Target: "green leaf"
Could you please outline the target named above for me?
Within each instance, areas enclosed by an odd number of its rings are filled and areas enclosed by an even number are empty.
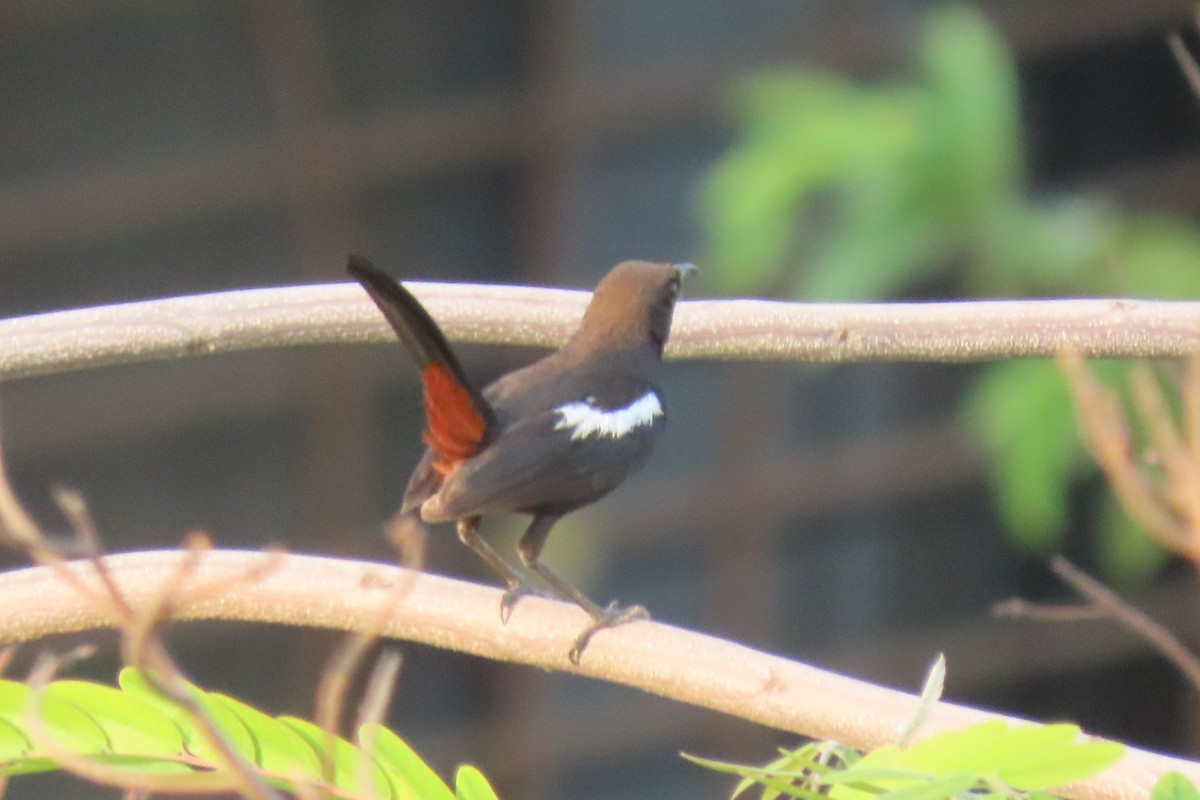
[[[162,775],[193,775],[198,773],[192,766],[165,755],[153,755],[113,753],[106,753],[90,756],[89,759],[114,769],[118,769],[133,776],[149,774]]]
[[[1044,553],[1055,549],[1061,538],[1067,518],[1067,495],[1070,483],[1090,463],[1082,444],[1068,385],[1055,364],[1049,361],[1012,361],[989,366],[964,403],[963,415],[974,437],[980,440],[992,461],[991,483],[996,505],[1014,542],[1027,550]]]
[[[57,765],[49,759],[31,757],[35,750],[31,740],[17,727],[0,717],[0,775],[9,776],[47,771],[57,769]]]
[[[1172,771],[1162,775],[1152,790],[1149,800],[1200,800],[1200,791],[1181,773]]]
[[[904,750],[885,747],[864,757],[859,765],[911,770],[939,777],[968,773],[984,780],[998,779],[1019,790],[1045,789],[1067,784],[1098,773],[1118,760],[1124,749],[1117,743],[1099,740],[1080,740],[1079,727],[1072,725],[1021,725],[1010,727],[1003,722],[996,720],[926,739]]]
[[[59,769],[59,765],[52,759],[40,756],[35,756],[0,764],[0,776],[11,777],[55,771]]]
[[[960,731],[951,732],[932,737],[903,750],[896,748],[882,748],[869,754],[862,759],[860,766],[884,766],[914,770],[934,776],[959,773],[965,771],[978,775],[990,771],[994,763],[989,754],[997,747],[1007,728],[1004,722],[998,720],[982,723]],[[878,754],[882,764],[876,764],[874,757]]]
[[[100,684],[74,680],[60,680],[47,686],[45,695],[68,702],[87,713],[105,733],[111,751],[126,756],[177,756],[184,753],[184,745],[181,731],[159,708],[140,698]]]
[[[44,735],[57,746],[76,754],[88,754],[104,752],[109,748],[110,744],[103,730],[91,716],[64,700],[43,695],[37,708],[33,706],[34,693],[28,686],[14,681],[0,681],[0,718],[22,733],[27,740],[38,746],[38,736],[34,735],[37,726],[31,719],[31,714],[36,714]]]
[[[832,786],[855,784],[879,784],[885,782],[899,783],[926,780],[931,777],[929,774],[908,769],[899,769],[879,765],[873,766],[859,764],[843,770],[832,772],[821,779],[824,784]],[[886,746],[889,754],[883,761],[893,759],[902,751],[894,746]]]
[[[1079,741],[1079,729],[1071,724],[1014,727],[1006,748],[997,754],[999,776],[1007,785],[1023,790],[1050,789],[1068,784],[1099,773],[1116,763],[1124,752],[1123,746],[1115,742],[1099,740]]]
[[[929,100],[924,128],[928,140],[923,167],[930,185],[940,189],[943,209],[965,220],[977,219],[984,208],[1018,189],[1020,178],[1020,136],[1018,84],[1014,59],[1004,41],[981,13],[967,5],[934,6],[925,16],[918,56]]]
[[[714,770],[742,777],[730,799],[736,798],[755,785],[763,786],[762,800],[774,800],[781,795],[817,800],[825,796],[815,788],[822,783],[835,784],[842,775],[860,761],[859,753],[851,748],[832,742],[814,741],[791,750],[783,750],[780,757],[763,766],[751,766],[701,758],[685,753],[681,754],[685,759]]]
[[[154,751],[161,747],[160,757],[175,757],[183,750],[179,730],[164,731],[152,715],[144,715],[147,710],[132,703],[127,714],[120,701],[128,699],[114,689],[78,681],[60,681],[49,684],[44,690],[47,732],[58,746],[100,762],[135,772],[184,773],[193,771],[185,765],[141,754],[132,756],[121,753],[100,752],[97,731],[104,737],[105,747],[118,751],[126,747]],[[40,756],[29,735],[5,719],[0,719],[0,774],[12,776],[57,770],[59,765],[52,759]],[[7,693],[9,709],[29,700],[33,693],[23,685],[3,680],[0,693]],[[28,725],[28,719],[21,714],[19,725]],[[114,698],[94,689],[107,690],[118,697]],[[72,726],[64,733],[63,724]],[[82,741],[77,734],[85,730]],[[144,721],[145,731],[138,728]]]
[[[922,688],[918,705],[912,715],[896,738],[896,744],[900,747],[904,747],[925,721],[943,695],[946,671],[945,654],[939,653],[929,670]]]
[[[498,800],[496,793],[487,780],[478,769],[469,765],[463,765],[456,771],[455,784],[456,795],[459,800]]]
[[[363,757],[369,759],[368,765],[375,795],[380,800],[395,796],[393,784],[385,770],[369,755],[365,756],[358,747],[341,737],[329,736],[324,730],[310,722],[290,716],[280,716],[279,721],[289,726],[304,739],[316,754],[319,760],[329,749],[329,744],[332,743],[332,758],[334,770],[334,782],[336,786],[356,790],[360,787],[359,775]]]
[[[176,775],[179,792],[210,791],[223,780],[221,760],[204,754],[200,734],[189,714],[157,693],[142,673],[126,668],[119,677],[125,691],[81,681],[59,681],[49,684],[41,697],[42,720],[47,733],[61,747],[109,768],[128,773],[133,787],[138,775]],[[323,785],[321,755],[332,742],[334,779],[325,788],[331,797],[348,798],[366,796],[359,788],[360,769],[365,766],[373,783],[371,796],[377,799],[452,800],[456,796],[406,743],[380,725],[362,726],[359,735],[372,742],[370,752],[336,736],[329,739],[315,725],[292,717],[273,718],[233,698],[203,691],[185,682],[185,687],[208,718],[224,730],[242,731],[234,747],[268,784],[292,793],[300,786]],[[33,694],[25,684],[0,680],[0,775],[9,776],[60,769],[52,759],[39,753],[28,730],[26,712]],[[470,797],[496,798],[485,778],[469,766],[459,772],[460,785]],[[187,756],[189,743],[202,753]]]
[[[254,741],[256,753],[255,763],[267,772],[293,780],[312,782],[320,781],[322,777],[320,762],[316,754],[306,740],[292,728],[277,719],[267,715],[231,697],[213,692],[210,697],[228,709],[244,726]]]
[[[814,742],[784,754],[778,759],[762,767],[744,765],[702,758],[685,753],[681,754],[683,758],[716,771],[743,777],[730,797],[733,800],[755,785],[763,786],[762,800],[773,800],[781,795],[817,800],[824,796],[821,792],[799,787],[808,785],[814,774],[824,780],[827,775],[836,778],[840,773],[835,769],[819,761],[818,757],[841,759],[853,752],[842,746],[832,746],[826,742]]]
[[[118,681],[123,691],[139,698],[154,706],[177,725],[182,732],[185,746],[190,753],[201,759],[215,763],[222,763],[222,755],[188,711],[159,693],[137,669],[125,668],[119,674]],[[233,751],[245,761],[257,763],[258,754],[255,742],[246,727],[229,708],[190,683],[183,681],[185,688]]]
[[[805,779],[806,775],[801,769],[790,770],[773,765],[759,767],[701,758],[683,752],[683,758],[718,772],[735,775],[742,778],[732,794],[731,798],[736,798],[756,784],[764,787],[762,796],[764,800],[770,800],[783,792],[791,796],[798,796],[798,792],[795,788],[795,782]]]
[[[841,768],[815,762],[816,753],[827,753],[825,744],[814,743],[760,768],[698,758],[684,754],[685,758],[712,769],[744,777],[736,792],[743,792],[749,783],[764,786],[764,799],[784,795],[809,798],[820,794],[798,787],[799,781],[819,781],[834,800],[940,800],[998,784],[1029,792],[1070,783],[1099,772],[1119,759],[1124,748],[1113,742],[1081,738],[1078,727],[1071,725],[1020,725],[1011,727],[1001,720],[992,720],[972,727],[934,736],[908,747],[884,746]]]
[[[426,800],[453,800],[454,794],[433,769],[398,736],[384,726],[374,724],[360,729],[359,739],[363,742],[365,733],[370,732],[375,736],[373,754],[377,761],[385,768],[393,770],[402,780],[414,796]]]
[[[877,800],[944,800],[954,797],[975,787],[979,780],[977,776],[969,774],[955,774],[927,780],[914,782],[909,785],[886,791],[876,796]]]

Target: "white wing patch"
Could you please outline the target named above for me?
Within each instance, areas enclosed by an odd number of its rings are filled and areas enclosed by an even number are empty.
[[[593,398],[564,405],[555,409],[560,416],[554,430],[570,429],[572,441],[592,437],[617,439],[639,428],[652,424],[654,419],[663,415],[663,409],[657,394],[651,390],[624,408],[606,410],[595,406]]]

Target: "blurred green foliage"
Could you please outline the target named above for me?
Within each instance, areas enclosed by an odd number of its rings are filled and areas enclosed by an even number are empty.
[[[740,140],[713,169],[699,199],[707,239],[706,271],[718,293],[734,295],[771,291],[810,301],[885,299],[934,283],[956,287],[964,297],[1124,294],[1165,299],[1200,297],[1200,232],[1187,221],[1164,215],[1125,215],[1101,197],[1081,193],[1051,198],[1031,198],[1024,168],[1016,66],[1011,51],[983,15],[968,5],[942,5],[928,11],[915,45],[915,66],[909,77],[873,86],[816,70],[776,70],[750,78],[735,95]],[[1069,486],[1095,469],[1084,452],[1063,378],[1052,363],[1015,361],[988,366],[966,402],[965,418],[992,458],[994,500],[1015,542],[1036,553],[1055,550],[1065,530]],[[1103,504],[1099,550],[1106,578],[1128,585],[1147,575],[1163,560],[1112,504]],[[1124,365],[1107,363],[1101,370],[1109,379],[1121,381]]]

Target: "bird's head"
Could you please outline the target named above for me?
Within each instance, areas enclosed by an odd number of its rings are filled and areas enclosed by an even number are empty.
[[[683,278],[696,269],[691,263],[671,264],[640,261],[625,261],[613,268],[596,286],[580,327],[578,338],[592,348],[615,348],[636,347],[649,344],[660,354],[668,338],[675,304],[679,295]]]

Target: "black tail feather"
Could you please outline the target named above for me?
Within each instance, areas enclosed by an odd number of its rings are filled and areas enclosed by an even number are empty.
[[[421,370],[434,364],[443,366],[468,394],[476,411],[490,429],[495,419],[493,410],[467,378],[460,364],[440,328],[420,302],[403,286],[362,256],[350,255],[347,264],[347,272],[359,282],[375,302]]]

